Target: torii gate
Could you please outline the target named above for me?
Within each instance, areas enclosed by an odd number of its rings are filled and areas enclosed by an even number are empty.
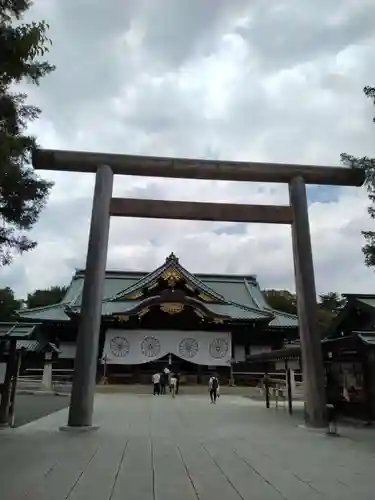
[[[323,427],[326,423],[326,409],[324,371],[320,340],[317,330],[317,305],[306,192],[306,184],[361,186],[364,182],[364,174],[362,170],[348,168],[268,163],[215,161],[195,159],[182,159],[114,154],[37,149],[32,156],[34,169],[95,173],[96,177],[89,237],[73,383],[68,423],[68,428],[86,428],[92,426],[92,420],[103,290],[107,255],[110,216],[241,222],[291,224],[298,314],[302,356],[306,424],[313,427]],[[289,183],[290,205],[283,206],[231,204],[112,198],[113,174],[161,177],[256,182]]]

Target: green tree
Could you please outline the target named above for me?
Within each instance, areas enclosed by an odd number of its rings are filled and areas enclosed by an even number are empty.
[[[28,294],[26,302],[28,308],[33,308],[46,306],[50,305],[55,304],[61,301],[66,293],[67,287],[54,286],[50,288],[42,290],[37,290],[30,294]]]
[[[288,291],[286,290],[265,290],[263,292],[268,303],[272,308],[283,312],[293,314],[297,314],[297,309],[296,296]]]
[[[0,321],[8,321],[14,319],[15,315],[15,311],[19,310],[22,305],[22,300],[18,300],[15,298],[13,290],[9,287],[5,287],[7,288],[0,289]]]
[[[335,314],[339,312],[346,304],[346,299],[336,292],[327,292],[329,293],[319,295],[319,308],[329,311]]]
[[[41,78],[54,70],[54,66],[41,59],[48,50],[50,42],[46,35],[48,26],[45,22],[22,23],[23,17],[33,3],[29,0],[0,0],[0,172],[0,265],[9,264],[14,254],[30,250],[36,246],[36,242],[27,238],[24,232],[30,230],[37,220],[42,209],[46,202],[52,184],[37,176],[30,164],[31,154],[37,145],[35,138],[27,134],[27,126],[29,122],[36,119],[40,113],[40,109],[26,103],[27,94],[13,91],[21,81],[39,85]]]
[[[341,158],[343,163],[352,167],[353,168],[359,168],[364,170],[366,177],[365,184],[370,202],[368,212],[371,218],[375,220],[375,158],[370,158],[366,156],[362,157],[355,157],[346,153],[342,153]],[[361,232],[365,240],[365,244],[362,249],[365,259],[365,264],[369,267],[375,266],[375,231],[365,230]],[[368,86],[364,88],[364,94],[373,101],[374,106],[375,104],[375,87]],[[373,120],[375,123],[375,118]]]

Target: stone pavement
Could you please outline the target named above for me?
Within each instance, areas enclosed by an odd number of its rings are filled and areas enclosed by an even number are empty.
[[[282,410],[265,409],[262,403],[238,396],[222,396],[216,405],[210,405],[205,396],[157,397],[146,395],[96,395],[95,422],[100,425],[99,431],[83,433],[60,432],[56,429],[67,422],[67,410],[63,410],[14,430],[0,432],[0,500],[195,500],[240,500],[323,500],[374,499],[375,443],[372,430],[343,428],[341,438],[330,438],[319,432],[299,428],[299,415],[291,418]]]

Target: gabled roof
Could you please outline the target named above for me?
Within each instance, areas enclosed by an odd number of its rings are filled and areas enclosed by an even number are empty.
[[[278,311],[271,308],[267,302],[260,288],[255,275],[251,274],[240,275],[218,274],[192,274],[182,267],[175,255],[171,254],[161,266],[151,273],[135,271],[106,271],[102,311],[104,315],[120,310],[124,313],[137,305],[137,299],[125,300],[143,286],[148,286],[166,271],[176,269],[191,286],[202,291],[205,297],[205,304],[219,314],[219,309],[226,310],[227,314],[237,319],[243,319],[270,318],[270,328],[298,328],[297,316]],[[37,319],[43,321],[70,321],[69,312],[78,313],[80,309],[85,270],[77,270],[63,300],[59,304],[27,310],[19,310],[18,315],[24,318]]]
[[[215,291],[198,278],[192,274],[179,264],[179,259],[172,252],[166,259],[163,265],[162,265],[152,272],[147,274],[135,283],[114,296],[111,300],[122,300],[125,298],[131,298],[132,294],[136,293],[145,287],[151,287],[155,282],[161,278],[163,278],[167,281],[170,279],[178,280],[181,276],[186,280],[187,284],[199,290],[209,298],[214,301],[225,302],[225,298],[220,294]]]
[[[341,331],[347,331],[348,329],[357,329],[363,327],[359,314],[359,310],[371,315],[374,314],[374,322],[375,320],[375,295],[371,294],[342,294],[347,300],[347,304],[343,307],[332,321],[327,330],[326,337],[332,337],[341,336]]]

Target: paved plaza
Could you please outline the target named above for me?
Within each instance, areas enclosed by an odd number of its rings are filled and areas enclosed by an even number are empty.
[[[284,410],[266,409],[262,403],[239,396],[222,396],[216,405],[210,405],[204,395],[181,396],[177,398],[127,394],[100,394],[96,397],[95,422],[100,426],[99,430],[85,433],[59,432],[58,427],[67,423],[67,408],[14,430],[3,430],[0,434],[0,479],[2,500],[185,500],[244,499],[249,500],[374,499],[375,439],[372,429],[341,428],[342,437],[330,438],[320,432],[300,428],[301,412],[290,418]]]

